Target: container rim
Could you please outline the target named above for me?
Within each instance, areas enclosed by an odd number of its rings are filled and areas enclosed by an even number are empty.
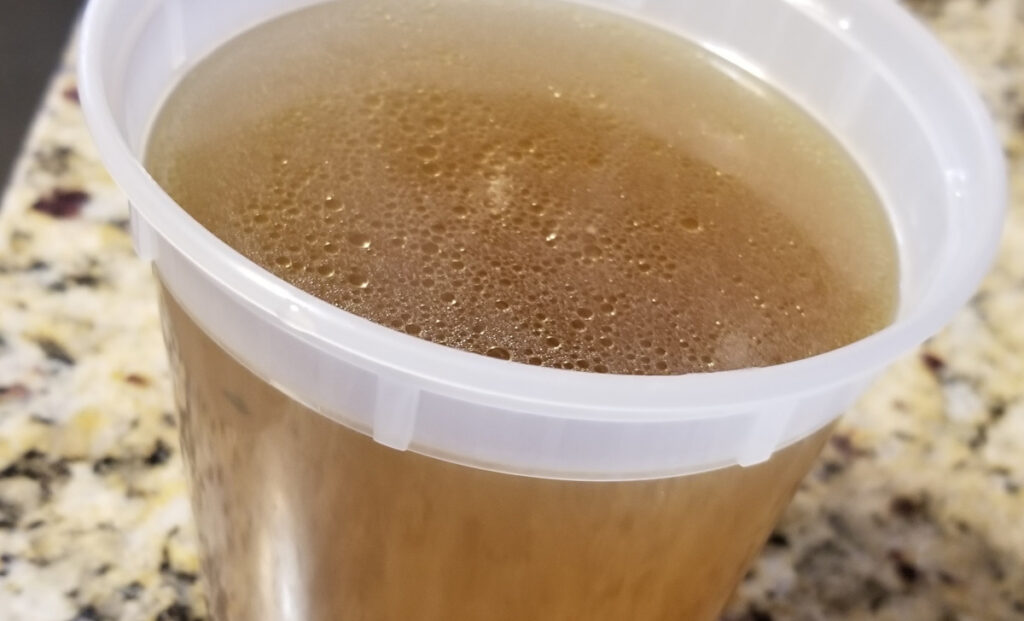
[[[121,36],[114,9],[121,0],[90,0],[84,15],[79,50],[79,85],[82,107],[101,159],[147,225],[218,284],[258,312],[280,318],[295,337],[327,353],[368,366],[436,392],[498,407],[505,405],[577,418],[627,420],[679,419],[681,411],[709,413],[760,402],[788,401],[877,371],[940,329],[970,297],[996,253],[1006,200],[1006,174],[1001,148],[984,105],[953,59],[916,19],[894,3],[876,0],[860,3],[856,10],[899,31],[903,44],[943,77],[945,87],[954,95],[964,122],[984,159],[972,163],[974,204],[985,206],[981,234],[954,257],[947,252],[935,278],[940,284],[887,327],[859,341],[819,355],[774,366],[671,376],[608,375],[539,367],[493,359],[425,341],[355,316],[296,288],[257,266],[202,227],[172,200],[147,172],[119,129],[104,85],[109,62],[103,55],[106,39]],[[857,28],[839,25],[853,8],[841,0],[781,0],[822,22],[839,36],[856,38]],[[924,107],[928,102],[920,96],[913,103]]]

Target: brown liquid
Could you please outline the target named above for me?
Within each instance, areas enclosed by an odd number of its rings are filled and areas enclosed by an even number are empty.
[[[827,132],[770,87],[677,37],[616,17],[556,2],[418,1],[406,2],[333,2],[280,19],[229,42],[193,71],[172,95],[152,131],[149,169],[187,211],[228,244],[287,281],[353,313],[438,343],[530,364],[614,373],[671,374],[772,364],[814,355],[862,338],[890,322],[896,301],[896,252],[885,215],[864,176]]]
[[[784,98],[734,67],[669,34],[557,2],[416,1],[406,2],[333,2],[279,20],[231,41],[185,78],[160,115],[151,137],[149,164],[154,175],[197,220],[237,250],[291,283],[356,314],[447,346],[538,365],[618,373],[669,374],[770,364],[820,353],[863,337],[889,322],[896,302],[896,255],[885,215],[865,178],[831,137]],[[651,481],[573,482],[499,474],[387,448],[302,406],[247,370],[205,334],[165,292],[164,313],[214,619],[221,621],[604,621],[711,621],[719,611],[822,445],[827,428],[780,451],[764,464]]]
[[[770,461],[750,468],[732,467],[695,475],[639,482],[573,482],[507,475],[466,467],[383,446],[300,405],[246,370],[200,330],[166,292],[163,311],[182,420],[182,436],[202,543],[213,618],[218,621],[710,621],[716,617],[824,443],[827,428],[777,453]]]

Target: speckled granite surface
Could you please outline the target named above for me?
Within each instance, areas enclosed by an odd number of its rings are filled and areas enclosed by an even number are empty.
[[[152,280],[148,267],[134,258],[126,229],[127,205],[98,162],[80,116],[70,57],[57,75],[0,207],[0,618],[12,621],[187,620],[206,619],[193,532],[184,486]],[[1024,58],[1024,0],[918,0],[909,4],[965,64],[997,117],[1011,165],[1012,205],[997,265],[970,306],[942,334],[892,368],[848,416],[745,581],[725,618],[729,621],[872,619],[923,621],[1024,619]]]

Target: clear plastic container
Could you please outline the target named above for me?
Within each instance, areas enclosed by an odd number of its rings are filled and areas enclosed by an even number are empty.
[[[254,375],[304,407],[393,450],[498,473],[570,481],[643,481],[774,462],[771,457],[827,428],[885,365],[938,330],[975,290],[997,247],[1005,200],[1005,174],[1001,151],[982,103],[947,54],[910,16],[889,0],[719,0],[592,0],[589,4],[646,20],[696,41],[779,87],[836,134],[871,177],[890,214],[898,242],[902,274],[900,311],[893,324],[868,338],[818,356],[772,367],[670,377],[600,375],[512,364],[435,345],[374,324],[333,307],[272,276],[215,238],[180,209],[147,174],[140,159],[149,125],[170,88],[196,61],[233,35],[277,15],[314,3],[309,0],[92,0],[86,13],[81,46],[80,88],[84,110],[105,164],[132,202],[132,232],[139,255],[153,263],[174,307],[183,309],[189,318],[171,322],[170,342],[189,321]]]

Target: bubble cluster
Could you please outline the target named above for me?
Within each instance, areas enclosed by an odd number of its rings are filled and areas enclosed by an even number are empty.
[[[625,113],[588,80],[586,66],[573,81],[512,89],[470,87],[466,68],[435,70],[428,80],[390,79],[384,71],[332,87],[326,78],[268,110],[253,111],[241,94],[223,107],[224,141],[203,140],[165,131],[160,181],[202,224],[254,261],[288,281],[340,307],[410,335],[499,359],[551,367],[603,373],[673,374],[771,364],[812,355],[862,337],[887,322],[893,300],[846,282],[817,237],[742,178],[708,162],[701,143],[679,143],[647,121]],[[303,70],[331,75],[332,67],[313,64]],[[780,159],[791,155],[784,144],[774,146]],[[706,149],[720,148],[720,137],[710,136]],[[763,107],[764,122],[772,122],[773,107]],[[693,119],[662,119],[666,127]]]

